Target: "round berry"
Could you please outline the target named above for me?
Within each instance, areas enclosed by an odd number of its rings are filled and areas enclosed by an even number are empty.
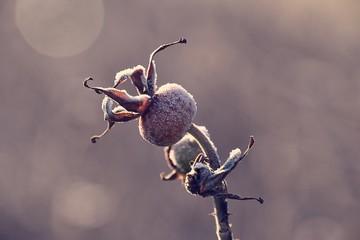
[[[194,100],[192,95],[179,85],[174,83],[168,83],[159,88],[152,97],[150,105],[148,108],[140,118],[139,125],[139,130],[142,137],[147,141],[158,146],[169,146],[174,144],[182,138],[190,128],[197,109],[195,100]]]
[[[171,146],[170,154],[170,158],[180,171],[184,174],[190,172],[191,168],[191,162],[194,161],[199,154],[203,152],[201,148],[196,140],[191,134],[187,133],[182,139],[175,144]],[[203,126],[198,127],[209,137],[209,135],[208,130]]]

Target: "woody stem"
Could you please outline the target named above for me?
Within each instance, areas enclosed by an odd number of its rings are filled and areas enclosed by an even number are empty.
[[[196,124],[192,123],[192,124],[188,132],[196,139],[200,146],[202,150],[209,159],[209,163],[211,168],[214,170],[218,169],[220,166],[220,160],[215,147],[213,143],[199,128]]]
[[[228,218],[229,220],[228,206],[226,198],[219,196],[213,196],[214,206],[214,214],[216,226],[216,231],[218,240],[232,240],[233,238],[231,229]],[[211,140],[201,131],[197,125],[193,124],[188,132],[196,139],[200,146],[201,146],[202,150],[209,159],[210,166],[214,171],[220,167],[220,160],[216,150],[215,146]],[[227,193],[226,186],[221,186],[223,193]]]

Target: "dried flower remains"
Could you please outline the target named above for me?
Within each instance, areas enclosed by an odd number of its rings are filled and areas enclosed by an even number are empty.
[[[157,87],[157,76],[154,55],[170,46],[182,43],[186,43],[186,39],[182,38],[177,41],[162,45],[151,53],[147,69],[140,65],[116,73],[113,86],[108,88],[90,86],[89,83],[93,78],[84,79],[83,85],[99,94],[105,94],[102,103],[102,108],[107,127],[101,134],[93,136],[90,140],[94,143],[108,132],[117,123],[139,119],[139,133],[148,142],[157,146],[164,146],[165,159],[172,171],[166,175],[162,172],[161,179],[166,181],[180,179],[187,192],[202,197],[212,197],[214,201],[214,214],[218,239],[233,239],[229,217],[227,199],[240,200],[255,200],[262,204],[264,199],[257,197],[243,197],[236,194],[229,193],[225,178],[233,171],[242,159],[247,155],[254,144],[254,139],[251,135],[247,149],[243,153],[237,148],[231,152],[227,160],[222,165],[215,146],[211,139],[206,127],[194,125],[193,120],[197,110],[197,105],[192,95],[181,86],[175,83],[170,83]],[[135,97],[123,90],[116,88],[129,79],[138,92]]]
[[[84,82],[84,86],[95,91],[97,94],[105,94],[102,105],[105,120],[108,124],[106,129],[102,134],[93,136],[90,140],[94,143],[108,132],[116,122],[127,122],[139,118],[139,130],[142,137],[147,141],[158,146],[169,146],[174,144],[182,138],[190,128],[197,109],[195,100],[192,95],[179,85],[174,83],[169,83],[157,89],[157,76],[154,56],[159,52],[170,46],[181,43],[186,43],[186,39],[182,38],[178,41],[162,45],[151,53],[147,70],[140,65],[127,69],[121,71],[116,74],[113,87],[107,88],[90,86],[88,82],[93,78],[87,78]],[[117,87],[129,78],[137,90],[138,96],[132,96],[124,90],[118,90]],[[119,105],[113,108],[114,101]]]

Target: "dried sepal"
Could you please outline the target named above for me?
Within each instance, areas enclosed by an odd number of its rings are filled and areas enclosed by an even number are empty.
[[[185,182],[184,183],[185,189],[190,193],[195,195],[199,195],[204,197],[207,196],[203,193],[206,191],[205,186],[208,179],[212,174],[212,170],[211,169],[207,163],[206,157],[202,154],[199,154],[192,164],[191,170],[190,172],[186,174]]]
[[[155,93],[157,89],[156,84],[157,77],[156,72],[156,68],[154,60],[153,60],[155,55],[159,52],[170,46],[181,43],[187,43],[187,40],[183,38],[182,38],[177,41],[170,43],[164,44],[160,46],[156,49],[150,54],[147,72],[146,77],[147,81],[148,93],[152,97]]]
[[[227,193],[227,188],[225,180],[226,177],[237,165],[248,153],[254,143],[254,139],[251,135],[247,150],[242,154],[239,148],[236,149],[231,152],[229,157],[225,163],[218,169],[214,170],[209,166],[208,159],[201,154],[196,158],[191,167],[191,171],[186,175],[185,182],[185,187],[187,191],[193,194],[198,195],[205,197],[211,196],[222,197],[225,199],[246,200],[256,200],[261,203],[264,201],[260,198],[248,197],[242,197],[235,194]]]
[[[90,89],[93,89],[96,93],[101,94],[103,94],[101,92],[96,89],[94,89],[90,86],[88,85],[88,81],[93,81],[93,78],[90,77],[86,78],[83,82],[83,86]]]
[[[112,108],[113,102],[108,96],[105,96],[103,100],[102,107],[102,108],[104,112],[104,119],[111,122],[126,122],[137,118],[141,115],[140,114],[136,112],[127,111],[124,107],[120,106],[118,106],[114,108]]]
[[[147,80],[148,94],[151,96],[153,96],[155,93],[157,89],[157,84],[156,86],[157,80],[157,75],[155,61],[153,60],[149,65],[149,67],[147,73]]]
[[[131,79],[133,84],[139,89],[143,89],[144,88],[143,84],[146,82],[144,77],[145,69],[143,66],[139,65],[137,65],[137,66],[120,71],[117,74],[116,72],[113,88],[115,88],[120,84],[127,80],[127,79]],[[138,79],[135,79],[136,84],[135,85],[134,81],[131,76],[135,73],[136,73],[140,76],[139,77]],[[143,76],[144,80],[141,80],[141,75]],[[140,81],[137,80],[140,79]]]
[[[137,88],[138,94],[147,94],[148,88],[146,79],[144,75],[145,71],[145,69],[144,67],[139,65],[139,66],[136,67],[130,76],[132,82],[135,87]]]
[[[115,75],[114,85],[112,86],[115,88],[119,85],[126,81],[129,77],[129,76],[131,69],[127,69],[123,70],[119,72]]]
[[[143,94],[137,96],[133,96],[129,94],[128,94],[126,90],[119,90],[115,88],[111,88],[93,87],[86,84],[85,86],[96,91],[104,94],[115,101],[121,106],[127,110],[142,114],[144,112],[150,103],[150,96]]]
[[[108,121],[121,122],[127,122],[135,119],[139,117],[140,115],[139,113],[127,111],[126,110],[116,109],[109,113],[108,117],[109,117]]]
[[[252,147],[254,143],[254,137],[250,135],[250,140],[247,148],[244,153],[245,154],[242,154],[240,149],[238,148],[231,151],[229,156],[227,160],[225,162],[219,169],[215,170],[213,175],[210,176],[206,184],[205,189],[209,189],[213,188],[225,180],[226,177],[248,153],[249,151]]]
[[[116,122],[125,122],[138,118],[140,114],[138,113],[126,111],[123,107],[119,106],[113,109],[112,107],[113,103],[113,101],[107,96],[105,96],[102,102],[102,109],[104,113],[104,120],[107,121],[107,128],[101,134],[92,136],[90,140],[91,140],[92,143],[96,143],[96,141],[109,132],[109,131]]]
[[[202,150],[195,138],[190,134],[187,133],[182,139],[175,144],[171,146],[171,150],[169,152],[169,156],[172,160],[173,162],[176,166],[178,170],[185,174],[189,172],[191,169],[191,162],[194,161],[199,154],[202,153]],[[203,126],[198,127],[208,136],[209,136],[207,129]]]
[[[168,147],[164,147],[164,154],[165,160],[170,168],[175,170],[179,170],[178,169],[172,158],[170,157],[170,153],[172,149],[172,146],[166,146]]]
[[[190,134],[186,134],[182,139],[175,144],[171,146],[164,147],[164,156],[167,163],[172,172],[165,176],[163,172],[161,175],[161,180],[173,180],[178,179],[183,181],[185,180],[185,176],[191,169],[191,165],[194,160],[202,151],[198,143],[194,137]],[[207,129],[203,126],[199,127],[209,136]]]
[[[254,137],[250,135],[250,139],[247,148],[244,152],[245,153],[241,154],[241,150],[238,148],[231,151],[229,156],[225,163],[216,171],[214,172],[220,172],[225,171],[229,172],[233,170],[240,161],[246,157],[250,150],[253,146],[255,142]]]
[[[184,179],[185,176],[186,175],[181,173],[181,169],[179,169],[170,156],[171,146],[169,146],[164,148],[164,156],[167,163],[170,169],[172,169],[172,170],[169,174],[165,175],[165,173],[160,173],[160,176],[161,180],[168,181],[179,179]]]
[[[176,115],[175,126],[173,121],[158,122],[160,125],[164,123],[170,122],[170,125],[164,130],[169,130],[158,139],[152,138],[152,130],[157,129],[162,130],[155,126],[154,129],[151,125],[147,130],[148,126],[145,122],[152,122],[155,118],[155,125],[158,124],[156,120],[157,117],[151,117],[158,111],[157,106],[163,108],[164,104],[151,104],[153,99],[152,97],[158,99],[164,96],[168,97],[166,104],[173,100],[173,96],[178,96],[189,94],[182,88],[176,87],[179,92],[173,91],[174,87],[167,89],[165,93],[160,91],[159,95],[155,95],[156,89],[156,68],[153,59],[155,54],[168,47],[180,43],[186,43],[186,39],[181,39],[178,41],[162,45],[150,54],[148,70],[146,71],[144,67],[140,65],[120,71],[115,76],[113,88],[93,87],[89,85],[89,81],[93,80],[91,77],[84,80],[83,85],[87,88],[94,90],[97,94],[105,94],[109,99],[104,99],[106,100],[103,108],[106,120],[110,122],[123,122],[132,120],[140,116],[144,116],[144,124],[140,124],[141,133],[144,133],[144,138],[155,145],[164,146],[172,145],[179,140],[187,131],[189,127],[188,124],[189,118],[183,115],[183,109],[188,109],[191,115],[195,113],[187,106],[181,105],[181,100],[184,100],[184,96],[180,99],[180,107],[176,107],[172,110],[180,110],[180,115]],[[136,88],[139,95],[137,96],[132,96],[125,91],[116,89],[117,86],[130,78],[132,83]],[[114,109],[111,109],[112,101],[108,100],[111,99],[117,102],[120,106]],[[191,95],[187,96],[194,103],[190,103],[192,110],[196,109],[196,105]],[[149,111],[150,105],[154,105],[154,111]],[[95,142],[100,135],[93,137]],[[185,121],[178,121],[184,116]],[[107,129],[101,136],[105,134],[109,129]],[[150,114],[145,114],[148,112],[153,112]],[[149,117],[145,115],[153,115]],[[150,132],[149,136],[146,132]],[[151,137],[150,141],[147,137]],[[179,127],[182,123],[184,125]],[[191,116],[190,122],[193,116]],[[164,116],[163,114],[160,118]]]
[[[107,133],[108,133],[111,128],[114,124],[114,122],[108,121],[107,122],[107,127],[101,134],[92,136],[90,139],[92,143],[96,143],[96,141],[106,134]]]
[[[169,174],[165,175],[165,173],[160,173],[160,179],[164,181],[171,181],[179,179],[180,179],[184,178],[175,170],[172,170]]]
[[[259,202],[261,204],[265,203],[264,202],[264,201],[261,197],[255,198],[257,197],[243,197],[239,195],[230,193],[219,193],[215,195],[218,197],[222,197],[226,199],[239,200],[255,200]]]

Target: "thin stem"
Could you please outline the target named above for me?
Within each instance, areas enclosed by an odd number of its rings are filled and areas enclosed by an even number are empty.
[[[214,202],[214,214],[216,225],[216,231],[218,239],[219,240],[232,240],[233,238],[232,232],[231,229],[228,218],[229,217],[228,208],[228,204],[225,198],[213,196]]]
[[[211,168],[214,170],[218,169],[220,166],[220,160],[215,147],[213,143],[197,125],[193,123],[190,128],[188,132],[189,133],[196,139],[205,155],[209,158],[209,163]]]
[[[213,196],[214,206],[214,214],[216,226],[216,230],[217,236],[219,240],[232,240],[233,238],[228,218],[229,216],[228,209],[228,205],[226,199],[222,197],[218,196]],[[220,160],[216,150],[215,146],[211,140],[201,131],[197,125],[193,124],[188,132],[195,138],[201,147],[203,152],[209,159],[210,166],[214,171],[220,167]],[[225,182],[221,187],[223,193],[227,193]]]

